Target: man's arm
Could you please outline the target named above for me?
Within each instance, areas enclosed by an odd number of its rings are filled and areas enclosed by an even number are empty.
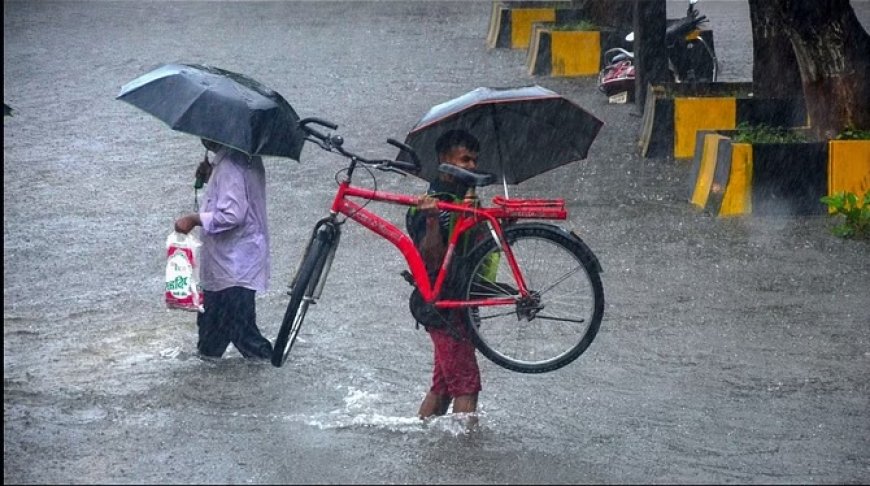
[[[431,274],[437,271],[443,259],[446,248],[442,234],[438,214],[426,214],[426,227],[425,232],[420,244],[420,252],[428,272]]]
[[[424,195],[420,200],[418,207],[421,213],[425,218],[425,227],[424,234],[419,245],[420,252],[428,272],[431,274],[437,271],[443,259],[446,248],[439,219],[440,214],[437,208],[437,199],[428,195]]]

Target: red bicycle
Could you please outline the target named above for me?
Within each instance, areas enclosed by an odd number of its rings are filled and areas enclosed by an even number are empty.
[[[603,316],[604,300],[599,261],[579,236],[554,225],[540,222],[517,222],[528,219],[563,220],[568,217],[563,199],[510,199],[496,195],[489,208],[470,201],[461,203],[437,202],[439,210],[459,213],[435,282],[431,284],[422,258],[409,236],[389,221],[364,208],[368,200],[415,207],[420,197],[370,189],[352,185],[354,170],[360,166],[406,175],[420,172],[420,162],[412,148],[391,138],[387,142],[409,154],[413,162],[390,160],[369,160],[346,150],[341,136],[323,133],[309,125],[313,123],[335,131],[337,125],[319,118],[307,118],[299,121],[307,140],[349,159],[328,215],[317,222],[291,285],[290,298],[274,347],[272,363],[279,368],[286,361],[310,305],[319,300],[340,239],[341,226],[350,218],[395,245],[407,261],[410,272],[402,273],[419,291],[425,303],[437,309],[459,309],[469,336],[478,350],[491,361],[507,369],[527,373],[539,373],[555,370],[572,362],[586,350],[596,335]],[[439,169],[463,180],[470,187],[482,187],[495,183],[495,176],[442,164]],[[488,235],[461,262],[454,252],[462,236],[478,225],[486,225]],[[458,284],[458,298],[444,298],[447,279]]]

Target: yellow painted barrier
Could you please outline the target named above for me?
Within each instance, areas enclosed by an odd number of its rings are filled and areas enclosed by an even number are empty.
[[[558,77],[585,76],[597,75],[600,70],[601,47],[600,32],[596,31],[551,31],[551,58],[552,68],[551,75]]]
[[[696,130],[724,130],[736,128],[736,99],[732,97],[679,97],[674,99],[674,158],[691,158],[695,152]]]
[[[528,48],[531,34],[533,22],[554,22],[556,16],[554,8],[520,8],[511,10],[511,49]]]
[[[828,194],[832,195],[839,192],[851,192],[857,195],[861,204],[864,193],[870,189],[870,140],[831,140],[828,145]]]
[[[696,180],[690,203],[703,210],[706,207],[712,185],[718,158],[718,151],[719,141],[728,138],[724,136],[716,134],[705,134],[703,141],[702,152]]]
[[[718,212],[718,216],[732,216],[752,213],[752,180],[753,168],[752,145],[744,143],[731,143],[731,160],[728,181],[724,191],[721,206]]]

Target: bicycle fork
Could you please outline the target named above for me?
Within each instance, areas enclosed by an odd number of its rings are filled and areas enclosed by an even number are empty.
[[[317,222],[312,232],[300,263],[300,267],[309,256],[315,247],[315,243],[323,242],[324,249],[319,257],[313,274],[303,298],[308,304],[315,304],[322,294],[340,239],[341,231],[333,217],[325,217]],[[288,295],[296,285],[299,272],[298,268],[289,286]]]

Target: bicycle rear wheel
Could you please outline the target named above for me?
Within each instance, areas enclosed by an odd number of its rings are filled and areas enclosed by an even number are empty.
[[[470,307],[463,314],[470,336],[476,347],[491,361],[510,370],[527,373],[541,373],[558,369],[572,362],[586,350],[596,335],[603,316],[604,298],[597,259],[580,239],[553,225],[532,223],[512,226],[505,230],[505,235],[531,295],[527,300],[519,299],[516,283],[506,258],[492,238],[484,242],[469,255],[463,294],[467,300],[490,298],[517,297],[517,303],[512,305]]]
[[[318,234],[311,243],[311,247],[305,256],[299,268],[291,293],[291,297],[275,342],[271,361],[274,366],[279,367],[284,364],[297,337],[308,308],[313,301],[313,295],[323,271],[325,262],[329,252],[330,242]]]

